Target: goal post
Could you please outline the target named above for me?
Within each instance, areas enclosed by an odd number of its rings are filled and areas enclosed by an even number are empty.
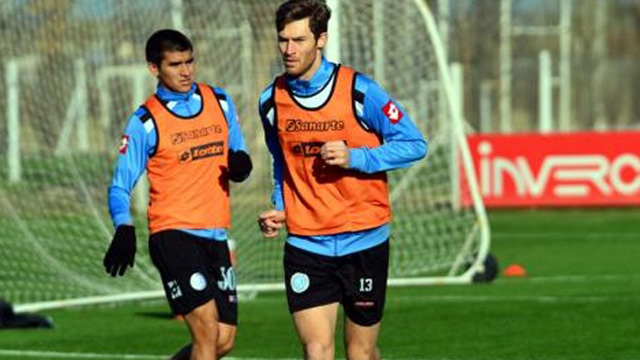
[[[390,172],[390,178],[392,183],[391,200],[394,217],[392,228],[392,253],[389,285],[465,283],[473,282],[475,275],[482,271],[490,246],[490,231],[485,209],[479,191],[465,134],[465,124],[449,67],[445,47],[439,34],[436,20],[428,5],[439,5],[438,1],[411,0],[397,1],[341,1],[341,60],[368,74],[384,74],[384,87],[404,105],[428,140],[429,152],[427,159],[406,170]],[[381,29],[377,27],[380,20],[385,25]]]
[[[236,275],[239,292],[282,291],[282,249],[284,236],[269,241],[262,238],[255,222],[258,213],[270,207],[271,163],[257,113],[257,96],[282,69],[277,49],[273,15],[281,0],[208,1],[168,2],[151,6],[143,2],[116,2],[100,0],[91,2],[70,2],[65,6],[50,7],[37,2],[27,10],[15,5],[5,8],[11,15],[2,35],[17,44],[7,53],[8,58],[36,57],[29,71],[6,73],[12,66],[3,66],[5,79],[20,90],[0,97],[20,100],[10,121],[20,124],[19,139],[12,139],[13,152],[4,156],[3,169],[8,169],[6,157],[19,156],[20,176],[16,180],[8,170],[0,173],[0,285],[0,297],[15,304],[17,311],[35,311],[49,308],[159,297],[163,295],[160,279],[148,255],[145,209],[133,208],[138,244],[135,266],[123,278],[111,278],[102,267],[102,258],[114,232],[107,211],[107,195],[121,134],[128,116],[134,111],[142,89],[152,90],[153,81],[137,76],[144,64],[144,41],[155,30],[171,26],[179,16],[182,29],[194,41],[198,80],[226,87],[236,105],[246,141],[254,161],[254,172],[245,183],[231,185],[232,219],[231,238],[235,241]],[[330,34],[330,40],[339,37],[340,61],[377,80],[400,103],[428,140],[429,156],[407,169],[389,172],[390,197],[393,214],[389,284],[393,286],[470,283],[482,268],[489,250],[490,232],[465,136],[465,127],[445,52],[431,7],[439,5],[437,0],[337,0],[340,34]],[[70,131],[73,124],[81,124],[88,137],[83,145]],[[45,25],[31,20],[35,12],[50,20]],[[67,109],[79,101],[89,102],[83,109]]]

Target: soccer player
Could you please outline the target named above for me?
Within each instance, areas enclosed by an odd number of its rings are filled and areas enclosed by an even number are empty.
[[[285,224],[288,233],[284,251],[285,282],[288,304],[306,359],[334,359],[334,339],[338,308],[341,303],[345,313],[344,342],[348,359],[380,359],[380,354],[376,344],[384,307],[388,272],[391,211],[389,207],[386,171],[408,166],[426,155],[426,142],[408,115],[383,89],[372,80],[348,67],[330,62],[321,55],[327,41],[327,27],[331,12],[324,2],[316,0],[291,0],[282,4],[276,12],[277,43],[286,70],[260,95],[259,108],[267,144],[273,158],[274,189],[272,198],[275,208],[261,213],[258,220],[263,235],[268,238],[275,237]]]
[[[146,58],[150,73],[158,79],[156,91],[131,115],[126,126],[108,198],[110,212],[116,231],[103,260],[106,271],[113,276],[124,274],[128,266],[133,267],[136,248],[136,236],[130,212],[130,192],[146,168],[150,185],[150,199],[148,211],[149,231],[149,253],[161,276],[167,300],[174,314],[183,315],[193,341],[176,354],[173,359],[209,360],[219,358],[231,350],[235,339],[237,320],[237,300],[234,274],[227,242],[228,230],[230,226],[229,181],[241,182],[249,176],[252,166],[238,122],[234,104],[224,89],[195,82],[195,58],[191,41],[180,32],[168,28],[151,34],[146,44]]]

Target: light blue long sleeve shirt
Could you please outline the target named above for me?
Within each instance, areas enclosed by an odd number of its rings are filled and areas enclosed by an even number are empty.
[[[127,148],[125,152],[121,151],[118,157],[111,185],[108,191],[108,202],[109,210],[114,227],[124,224],[132,224],[132,219],[130,211],[130,202],[131,192],[142,175],[151,156],[155,153],[158,135],[153,121],[141,121],[149,115],[144,107],[140,107],[129,117],[124,132]],[[158,98],[165,103],[170,112],[178,116],[185,117],[192,116],[200,112],[202,105],[202,98],[196,91],[197,87],[194,83],[189,92],[183,93],[173,92],[158,84],[156,91]],[[245,142],[237,118],[235,106],[231,98],[224,89],[212,86],[214,92],[218,98],[227,121],[228,127],[228,139],[229,149],[237,151],[241,150],[247,152]],[[211,228],[209,229],[178,229],[204,238],[222,241],[227,239],[227,230],[223,228]]]
[[[383,144],[374,148],[349,148],[349,168],[366,173],[373,173],[407,167],[427,155],[427,143],[409,115],[373,80],[358,73],[355,80],[355,107],[357,117],[363,126],[373,131],[381,137]],[[287,235],[287,242],[296,247],[315,253],[328,256],[341,256],[373,247],[385,241],[390,235],[389,223],[375,228],[357,232],[348,232],[339,234],[312,236]],[[273,83],[262,92],[259,101],[260,115],[265,133],[265,140],[273,159],[273,185],[272,202],[277,210],[284,210],[286,205],[283,199],[284,158],[274,125],[273,97]],[[298,101],[306,101],[305,107],[313,108],[315,104],[324,104],[323,89],[332,78],[337,65],[323,58],[322,64],[309,81],[295,78],[288,78],[287,83],[294,96],[299,96]]]

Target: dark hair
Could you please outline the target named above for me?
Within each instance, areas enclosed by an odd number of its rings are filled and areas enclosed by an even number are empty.
[[[326,5],[324,1],[314,0],[289,0],[282,4],[281,4],[276,13],[276,28],[279,33],[286,25],[294,21],[309,18],[309,26],[316,39],[320,36],[320,34],[327,31],[328,22],[331,16],[331,9]]]
[[[193,47],[191,42],[187,36],[176,30],[170,29],[163,29],[157,31],[150,36],[146,42],[145,53],[147,62],[160,66],[163,57],[163,53],[169,51],[193,51]]]

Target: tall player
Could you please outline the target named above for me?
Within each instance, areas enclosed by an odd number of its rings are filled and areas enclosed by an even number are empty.
[[[136,236],[130,213],[130,192],[146,168],[150,184],[149,223],[149,250],[152,261],[159,271],[170,307],[176,315],[183,315],[192,337],[192,342],[176,354],[172,359],[209,360],[222,357],[232,349],[236,333],[237,317],[237,300],[234,275],[227,243],[228,230],[230,226],[229,180],[238,182],[247,179],[252,168],[232,100],[223,89],[195,82],[195,59],[191,41],[179,31],[167,29],[156,31],[146,42],[146,57],[149,70],[158,80],[157,90],[130,117],[126,126],[114,175],[109,191],[109,209],[116,231],[110,246],[104,258],[105,270],[113,276],[124,274],[128,266],[133,267],[136,248]]]
[[[388,267],[391,212],[389,206],[386,171],[408,166],[426,155],[426,142],[406,112],[374,81],[348,67],[333,63],[323,58],[322,51],[327,43],[327,27],[331,11],[323,2],[316,0],[290,0],[280,6],[276,14],[278,46],[286,70],[261,94],[259,107],[268,147],[273,157],[274,190],[272,198],[275,208],[261,213],[258,220],[263,235],[268,238],[276,236],[285,224],[288,234],[284,252],[285,281],[288,304],[306,359],[333,359],[338,306],[342,304],[345,313],[344,340],[348,359],[380,359],[380,353],[376,345],[385,301]]]

